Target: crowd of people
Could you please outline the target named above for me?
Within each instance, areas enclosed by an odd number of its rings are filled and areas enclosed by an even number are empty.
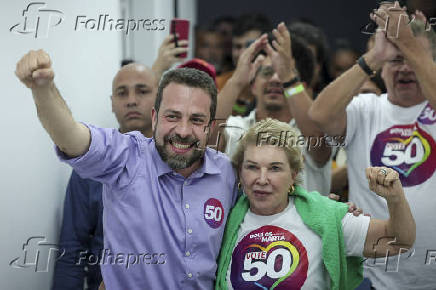
[[[407,21],[401,21],[407,11],[397,3],[383,4],[369,15],[378,28],[368,42],[367,52],[359,53],[346,41],[340,40],[334,53],[330,55],[326,37],[321,28],[301,21],[273,25],[266,16],[255,14],[219,18],[209,27],[196,29],[195,59],[188,60],[178,57],[189,49],[182,40],[176,48],[172,34],[163,40],[152,68],[133,61],[124,63],[113,79],[111,103],[119,128],[105,129],[75,120],[55,85],[50,56],[42,50],[28,52],[17,64],[16,75],[32,92],[39,119],[55,144],[57,157],[74,168],[67,187],[59,246],[65,251],[56,264],[52,289],[184,289],[390,289],[436,289],[436,225],[432,222],[436,199],[433,195],[436,184],[436,64],[436,36],[422,12],[416,10]]]

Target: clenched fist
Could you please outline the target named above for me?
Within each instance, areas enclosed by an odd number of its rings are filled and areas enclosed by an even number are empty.
[[[49,87],[53,83],[54,73],[51,67],[51,62],[50,58],[47,53],[40,49],[41,50],[36,51],[30,50],[27,54],[23,56],[17,64],[15,74],[27,87],[31,89]]]
[[[384,167],[370,167],[366,169],[366,176],[368,180],[370,190],[374,192],[378,195],[385,198],[387,200],[395,201],[399,199],[404,192],[400,181],[398,172],[390,168]]]

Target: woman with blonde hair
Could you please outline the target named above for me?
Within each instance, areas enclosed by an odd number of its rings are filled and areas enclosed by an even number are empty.
[[[298,173],[302,170],[301,140],[288,124],[270,119],[266,119],[255,124],[240,140],[237,151],[233,158],[233,163],[239,174],[241,188],[244,192],[229,215],[220,255],[216,285],[218,289],[354,289],[362,281],[362,257],[374,257],[398,254],[400,248],[411,247],[415,239],[415,223],[401,185],[397,172],[390,168],[372,167],[365,170],[370,189],[387,201],[390,216],[389,220],[377,220],[362,215],[357,217],[347,212],[347,205],[333,201],[315,192],[308,192],[299,185]]]

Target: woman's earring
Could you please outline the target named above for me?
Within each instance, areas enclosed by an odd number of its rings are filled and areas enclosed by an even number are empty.
[[[238,191],[241,191],[242,189],[241,183],[239,182],[237,186],[238,186]]]
[[[288,193],[288,195],[292,195],[292,193],[293,193],[295,189],[293,185],[289,188]]]

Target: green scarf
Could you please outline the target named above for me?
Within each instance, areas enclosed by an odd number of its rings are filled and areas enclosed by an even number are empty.
[[[353,289],[359,285],[363,278],[363,259],[360,257],[347,257],[345,252],[341,221],[348,210],[348,206],[343,203],[339,203],[319,194],[316,192],[309,193],[300,186],[296,186],[294,192],[296,209],[305,224],[312,230],[321,237],[323,246],[322,247],[324,265],[329,273],[331,289]],[[243,222],[245,215],[249,208],[249,202],[245,195],[242,195],[230,213],[227,222],[218,263],[216,289],[227,289],[227,285],[226,276],[231,259],[233,250],[237,241],[239,226]]]

